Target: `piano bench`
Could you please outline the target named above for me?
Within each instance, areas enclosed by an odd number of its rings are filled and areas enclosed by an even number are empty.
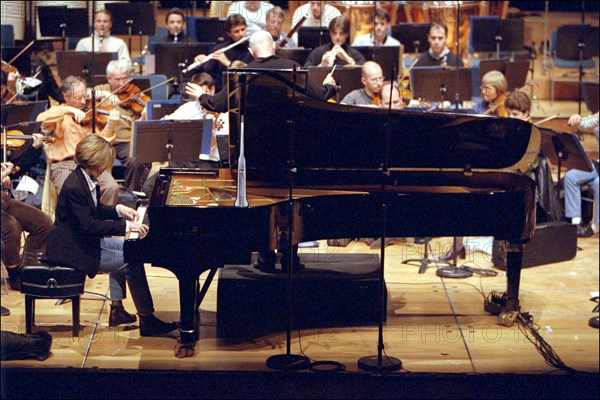
[[[26,333],[31,334],[35,324],[35,300],[40,299],[70,299],[72,303],[72,314],[73,324],[72,331],[74,337],[78,337],[79,333],[80,319],[80,297],[84,292],[85,279],[86,277],[85,272],[69,267],[57,265],[52,265],[42,260],[44,254],[39,252],[25,252],[21,266],[21,291],[25,296],[25,307]]]

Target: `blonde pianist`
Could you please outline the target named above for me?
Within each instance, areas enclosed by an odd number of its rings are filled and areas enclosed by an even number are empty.
[[[145,272],[143,263],[125,263],[123,256],[123,239],[108,236],[124,236],[129,229],[140,232],[141,237],[148,232],[149,227],[135,220],[139,216],[136,210],[122,205],[110,206],[99,203],[98,176],[112,166],[115,158],[115,151],[108,141],[99,135],[93,134],[85,137],[77,144],[75,152],[76,168],[67,178],[58,197],[54,223],[49,234],[47,249],[47,257],[50,262],[83,270],[91,279],[99,272],[109,272],[110,295],[112,300],[109,321],[109,327],[136,322],[136,316],[128,313],[124,308],[122,302],[126,289],[126,280],[140,320],[140,336],[159,336],[178,328],[178,324],[163,322],[154,315],[154,307]]]

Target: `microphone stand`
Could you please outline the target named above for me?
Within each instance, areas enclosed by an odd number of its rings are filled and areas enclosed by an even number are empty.
[[[458,237],[453,237],[453,260],[451,266],[439,268],[436,271],[436,275],[440,277],[451,278],[464,278],[472,276],[472,272],[462,267],[458,267],[457,259],[458,253]],[[457,3],[457,12],[456,19],[457,23],[456,40],[456,46],[457,54],[456,52],[457,90],[455,97],[457,110],[458,108],[458,101],[460,98],[460,85],[459,62],[459,57],[460,53],[459,42],[460,12],[460,3]]]
[[[294,256],[293,233],[294,210],[293,191],[293,177],[296,172],[294,157],[295,121],[291,121],[288,169],[289,190],[288,215],[288,222],[287,243],[285,243],[288,249],[289,262],[287,273],[287,291],[288,313],[288,325],[286,331],[286,354],[273,355],[268,358],[266,365],[272,369],[288,371],[295,371],[305,369],[310,367],[310,360],[303,355],[291,354],[291,334],[293,314],[293,274]],[[293,87],[292,96],[292,102],[295,102],[296,88],[296,79],[297,69],[295,65],[292,74]],[[240,103],[240,112],[243,106]]]
[[[389,148],[391,124],[391,113],[393,93],[393,85],[390,85],[390,101],[388,107],[388,119],[385,134],[384,156],[382,162],[382,183],[381,187],[382,199],[381,205],[382,215],[382,223],[380,255],[379,297],[380,305],[380,317],[378,325],[378,338],[377,355],[360,357],[357,364],[359,368],[367,371],[384,372],[390,372],[399,370],[402,366],[402,361],[394,357],[388,356],[383,357],[384,344],[383,335],[383,323],[387,296],[385,296],[385,277],[384,273],[385,255],[385,247],[387,215],[387,205],[386,198],[387,192],[386,183],[389,176],[388,164],[389,160]],[[395,72],[395,66],[392,65],[391,77],[393,77]]]

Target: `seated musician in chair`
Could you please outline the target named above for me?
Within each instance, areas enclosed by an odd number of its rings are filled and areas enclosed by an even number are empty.
[[[266,31],[257,31],[251,37],[249,41],[250,51],[256,59],[248,64],[247,68],[280,69],[290,69],[300,66],[297,62],[289,59],[281,58],[275,54],[275,43],[270,33]],[[188,94],[198,99],[202,107],[208,110],[220,112],[224,112],[228,111],[228,93],[226,88],[214,95],[210,95],[204,92],[203,88],[199,87],[188,91]],[[330,73],[324,80],[321,86],[309,80],[307,83],[307,95],[313,98],[320,100],[325,101],[335,95],[335,82]],[[261,250],[259,262],[257,267],[263,271],[268,272],[275,272],[275,263],[277,258],[274,251],[266,250]],[[281,260],[284,272],[289,266],[289,254],[285,254],[285,245],[280,248],[283,252]],[[294,263],[292,269],[301,269],[304,267],[300,262],[297,253],[297,245],[294,246]]]
[[[55,221],[48,238],[47,257],[50,262],[82,270],[92,279],[98,272],[109,272],[110,292],[112,301],[109,319],[109,327],[136,322],[136,316],[128,313],[124,308],[122,302],[126,289],[125,280],[129,283],[130,291],[140,319],[140,336],[160,336],[177,328],[179,324],[163,322],[154,315],[154,307],[145,272],[143,263],[125,263],[123,256],[123,239],[112,237],[124,235],[129,230],[137,230],[144,236],[148,230],[148,225],[132,221],[139,217],[136,210],[120,204],[113,206],[104,205],[99,199],[98,178],[104,171],[112,167],[115,157],[115,152],[110,143],[98,135],[88,135],[77,144],[74,159],[77,167],[66,179],[58,198]]]
[[[97,100],[103,105],[96,109],[97,121],[105,121],[108,110],[114,106],[119,112],[119,120],[115,121],[114,130],[115,137],[113,145],[116,151],[116,157],[125,168],[124,187],[130,191],[140,191],[149,171],[149,165],[137,163],[134,158],[130,156],[133,122],[142,118],[145,113],[146,103],[151,98],[146,94],[139,94],[142,90],[130,81],[131,65],[128,61],[114,60],[108,63],[106,70],[107,83],[95,86]],[[112,97],[105,101],[108,96]]]
[[[425,66],[456,66],[458,61],[458,66],[463,66],[463,61],[450,51],[446,44],[447,40],[447,35],[448,29],[446,25],[440,22],[431,22],[428,35],[429,50],[420,55],[416,64],[416,66],[422,67]]]
[[[566,172],[564,178],[565,202],[565,217],[570,218],[572,223],[577,226],[577,237],[586,237],[598,235],[600,222],[599,197],[599,180],[597,160],[593,171],[584,171],[575,169],[571,169]],[[591,184],[594,192],[594,215],[593,222],[589,225],[582,225],[581,212],[581,186]],[[584,128],[595,128],[596,138],[598,138],[599,112],[583,118],[577,114],[571,116],[568,121],[568,125]]]
[[[335,65],[342,66],[362,65],[366,61],[363,55],[357,50],[345,44],[347,39],[350,34],[350,22],[347,16],[340,16],[333,19],[329,25],[330,42],[314,49],[309,55],[303,67],[316,66],[331,66]]]

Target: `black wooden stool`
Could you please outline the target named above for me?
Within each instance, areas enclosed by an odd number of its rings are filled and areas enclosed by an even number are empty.
[[[24,254],[23,260],[21,266],[21,281],[22,285],[21,292],[25,294],[25,305],[26,333],[32,333],[32,330],[35,325],[35,299],[70,299],[72,302],[73,336],[78,338],[80,321],[80,297],[84,292],[85,272],[69,267],[57,265],[52,265],[42,261],[44,253],[28,253]]]

